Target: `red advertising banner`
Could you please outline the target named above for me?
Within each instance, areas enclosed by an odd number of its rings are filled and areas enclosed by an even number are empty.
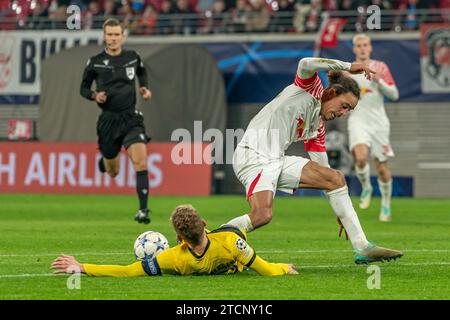
[[[0,193],[44,193],[67,194],[135,194],[135,171],[125,152],[120,153],[120,173],[114,179],[98,171],[97,162],[101,156],[97,149],[97,145],[92,143],[49,143],[27,142],[6,142],[0,144]],[[211,157],[208,153],[209,149],[206,144],[199,143],[193,144],[185,144],[183,149],[179,144],[171,143],[152,143],[147,146],[148,150],[148,165],[150,192],[154,195],[208,195],[211,190]]]

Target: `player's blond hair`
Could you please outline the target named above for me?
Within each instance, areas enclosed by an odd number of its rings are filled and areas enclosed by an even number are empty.
[[[368,40],[370,45],[371,41],[371,38],[367,35],[363,33],[361,33],[356,35],[355,35],[352,40],[353,45],[355,45],[357,41],[362,40]]]
[[[102,27],[104,32],[105,32],[107,26],[120,26],[123,33],[124,29],[124,27],[123,26],[118,19],[113,18],[109,18],[104,22]]]
[[[195,245],[199,244],[202,238],[204,231],[204,223],[196,209],[191,205],[187,204],[177,206],[171,215],[171,221],[175,230],[177,234],[183,236],[190,244]]]

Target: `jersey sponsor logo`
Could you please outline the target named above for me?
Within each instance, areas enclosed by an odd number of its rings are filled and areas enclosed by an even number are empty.
[[[230,273],[234,273],[238,272],[238,269],[234,261],[230,261],[232,262],[227,262],[219,265],[214,269],[212,270],[211,274],[217,275],[220,274]]]
[[[134,67],[127,67],[126,69],[126,73],[127,77],[131,80],[133,80],[133,79],[135,75],[135,71]]]
[[[367,87],[362,87],[364,86],[360,87],[360,92],[362,97],[363,96],[366,94],[374,92],[369,88]]]
[[[238,238],[236,241],[236,246],[238,250],[243,251],[247,248],[247,243],[242,239]]]

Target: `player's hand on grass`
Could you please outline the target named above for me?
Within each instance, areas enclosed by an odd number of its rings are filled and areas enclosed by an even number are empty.
[[[292,275],[296,275],[299,274],[297,270],[296,269],[294,264],[287,264],[288,266],[288,274]]]
[[[357,74],[364,73],[365,77],[369,80],[373,79],[372,78],[372,75],[376,73],[376,72],[368,67],[361,63],[352,63],[349,72],[353,74]]]
[[[152,95],[151,91],[147,88],[145,87],[141,87],[139,91],[144,100],[146,100],[150,99]]]
[[[341,237],[343,230],[345,233],[346,240],[350,239],[348,237],[348,236],[347,232],[344,227],[342,223],[338,217],[337,216],[337,221],[339,225],[340,229],[339,227],[339,237]]]
[[[101,92],[96,92],[95,97],[95,101],[100,104],[104,103],[105,102],[106,102],[107,97],[105,92],[103,91]]]
[[[53,273],[57,274],[62,273],[74,274],[72,273],[84,273],[84,269],[82,265],[72,256],[70,256],[62,254],[62,255],[54,260],[50,267],[52,269],[58,269]]]

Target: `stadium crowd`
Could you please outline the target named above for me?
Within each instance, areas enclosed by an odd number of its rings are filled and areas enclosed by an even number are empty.
[[[338,15],[348,20],[343,31],[359,31],[358,26],[367,14],[365,9],[371,5],[377,5],[382,10],[397,10],[397,13],[387,16],[382,14],[382,30],[417,30],[421,22],[450,21],[450,0],[396,0],[392,1],[378,0],[1,0],[0,5],[0,29],[66,29],[67,8],[73,4],[81,8],[81,29],[100,29],[104,20],[110,17],[118,17],[132,34],[198,34],[240,32],[292,32],[301,33],[316,32],[320,27],[322,12],[328,12],[334,16]],[[423,9],[447,10],[441,11],[437,20],[424,13]]]

